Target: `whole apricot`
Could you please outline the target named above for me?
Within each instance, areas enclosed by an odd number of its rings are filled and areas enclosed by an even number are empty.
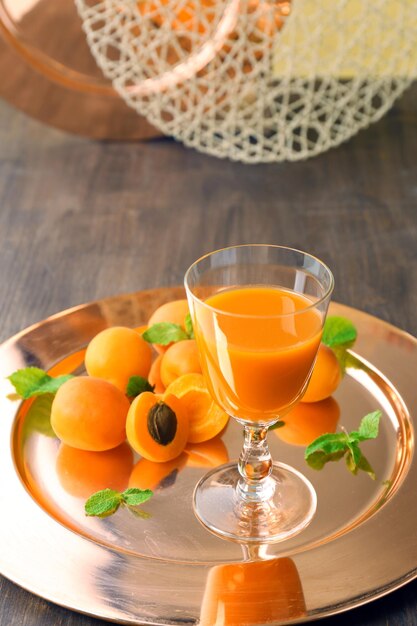
[[[196,341],[193,339],[185,340],[172,344],[163,356],[160,366],[160,377],[164,386],[167,387],[180,376],[190,373],[201,373],[201,369]]]
[[[181,326],[185,331],[185,319],[189,312],[188,303],[186,299],[180,299],[165,303],[156,309],[149,319],[147,325],[150,327],[155,324],[163,322],[167,322]],[[165,345],[153,344],[154,348],[160,353],[165,353],[171,344]]]
[[[51,426],[57,436],[61,441],[69,446],[83,450],[98,451],[108,450],[121,444],[126,438],[125,423],[130,404],[126,397],[117,387],[102,379],[86,376],[79,376],[68,380],[58,390],[53,401],[51,409]]]
[[[114,326],[106,329],[97,334],[88,345],[85,357],[85,364],[87,372],[90,376],[101,378],[110,382],[126,394],[127,385],[130,377],[135,376],[147,377],[151,366],[152,358],[152,349],[136,330],[125,327]]]
[[[341,369],[337,358],[333,350],[324,344],[320,344],[312,374],[305,393],[302,398],[301,402],[318,402],[332,395],[340,384],[342,377]]]
[[[152,364],[149,372],[148,379],[149,383],[154,386],[154,392],[157,394],[163,393],[165,391],[165,387],[162,382],[160,370],[161,366],[161,362],[164,354],[159,354]]]

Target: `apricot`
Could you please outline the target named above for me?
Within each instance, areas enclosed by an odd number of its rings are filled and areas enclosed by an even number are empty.
[[[143,458],[138,461],[132,471],[129,480],[128,488],[150,489],[155,490],[159,487],[163,488],[170,485],[174,481],[177,474],[185,465],[187,460],[187,455],[184,452],[174,459],[166,462],[156,462]]]
[[[301,402],[318,402],[332,395],[340,384],[342,377],[342,372],[337,358],[333,350],[324,344],[320,344],[312,374],[305,393],[302,398]]]
[[[167,322],[179,325],[185,330],[185,319],[189,312],[188,303],[186,299],[180,299],[172,301],[166,303],[157,308],[148,320],[148,327],[161,322]],[[160,353],[165,353],[171,344],[164,346],[157,344],[153,344],[154,348]]]
[[[163,356],[161,353],[154,361],[151,366],[148,378],[149,383],[154,386],[154,393],[160,394],[165,391],[165,387],[163,383],[162,383],[160,371],[162,358]]]
[[[185,449],[185,453],[187,457],[186,464],[189,467],[199,467],[208,468],[215,467],[227,463],[229,460],[228,452],[225,444],[219,435],[212,439],[196,444],[188,443]]]
[[[151,392],[143,392],[134,399],[127,414],[126,431],[128,440],[133,449],[146,459],[157,462],[166,462],[179,456],[184,449],[187,441],[189,430],[189,421],[187,412],[183,407],[180,401],[175,396],[169,395],[162,397]]]
[[[293,408],[284,418],[285,425],[274,430],[277,436],[282,440],[288,443],[303,446],[307,446],[322,434],[335,432],[340,416],[340,406],[334,398],[330,397],[318,402],[310,403],[300,403]]]
[[[125,327],[114,326],[106,329],[97,334],[88,345],[85,357],[85,364],[87,372],[90,376],[101,378],[113,384],[126,394],[127,385],[130,377],[135,375],[147,378],[152,363],[152,350],[149,344],[135,330]]]
[[[108,488],[123,492],[127,487],[133,464],[133,452],[128,444],[125,442],[110,450],[98,452],[76,449],[62,443],[59,448],[56,460],[56,472],[62,486],[66,492],[75,497],[87,498],[97,491]]]
[[[189,421],[189,430],[188,441],[192,443],[199,443],[213,438],[224,428],[228,421],[229,417],[213,400],[205,384],[203,375],[198,373],[190,373],[181,376],[174,380],[167,388],[165,393],[168,395],[173,395],[180,399],[183,407],[188,411]],[[169,353],[168,351],[164,357],[164,360]]]
[[[190,373],[201,373],[201,369],[197,345],[195,339],[189,339],[172,344],[162,357],[160,368],[160,374],[163,385],[167,387],[175,380],[182,375]]]
[[[122,443],[126,439],[125,426],[126,418],[130,405],[125,395],[116,387],[107,381],[97,378],[85,376],[79,376],[68,380],[58,390],[53,401],[51,409],[51,425],[58,438],[64,443],[78,449],[94,451],[101,451],[114,448]]]

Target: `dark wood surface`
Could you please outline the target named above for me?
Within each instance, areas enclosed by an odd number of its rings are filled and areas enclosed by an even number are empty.
[[[166,139],[145,143],[103,143],[72,136],[44,126],[0,102],[0,340],[51,314],[80,303],[123,292],[181,283],[185,269],[200,254],[225,245],[243,242],[272,242],[298,247],[316,253],[332,267],[336,281],[334,299],[369,312],[417,336],[417,86],[413,87],[380,122],[359,134],[349,142],[314,159],[294,164],[246,165],[210,158]],[[32,595],[0,577],[0,626],[96,625],[104,623],[63,609]],[[417,626],[417,580],[386,597],[354,611],[327,620],[322,624],[373,626]]]

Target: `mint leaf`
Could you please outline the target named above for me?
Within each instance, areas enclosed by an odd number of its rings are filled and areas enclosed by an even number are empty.
[[[307,463],[312,469],[321,470],[326,463],[330,462],[337,461],[344,456],[345,452],[346,451],[342,450],[336,451],[332,453],[326,453],[322,450],[318,450],[308,455],[306,459]]]
[[[138,516],[145,519],[151,516],[145,512],[139,514],[137,510],[132,508],[137,506],[150,499],[154,493],[150,490],[141,490],[137,488],[130,488],[121,493],[112,489],[106,489],[98,491],[88,498],[85,504],[85,512],[87,516],[95,516],[103,518],[113,514],[118,510],[120,506],[127,506],[129,510],[138,514]]]
[[[161,322],[153,325],[146,330],[141,336],[149,343],[154,343],[162,345],[167,345],[173,342],[176,342],[188,339],[188,335],[180,325],[167,322]]]
[[[55,394],[61,385],[74,376],[69,374],[56,377],[52,377],[43,370],[36,367],[28,367],[19,370],[10,375],[8,378],[15,388],[17,393],[24,399],[28,399],[30,397],[47,393]]]
[[[354,343],[357,337],[357,330],[351,321],[343,317],[337,316],[328,316],[325,322],[321,341],[328,346],[332,348],[339,346],[349,347]]]
[[[361,441],[369,439],[374,439],[378,436],[379,426],[381,415],[382,415],[380,410],[367,414],[362,420],[360,424],[358,433],[360,442]]]
[[[192,339],[194,339],[194,333],[192,321],[190,313],[188,313],[185,318],[185,329],[189,338]]]
[[[374,481],[376,479],[376,475],[374,471],[366,458],[361,453],[358,462],[355,462],[351,455],[349,453],[346,457],[346,463],[349,470],[353,475],[357,475],[359,470],[365,471]]]
[[[116,512],[122,502],[122,495],[117,491],[110,489],[105,489],[100,491],[99,491],[89,497],[85,504],[85,512],[87,516],[91,516],[106,517]]]
[[[305,450],[305,459],[310,467],[317,470],[321,470],[327,462],[336,461],[345,456],[346,465],[350,472],[355,475],[361,470],[367,473],[373,479],[375,479],[375,473],[367,459],[364,456],[358,444],[363,441],[376,438],[378,434],[381,411],[378,410],[371,413],[362,418],[358,431],[353,431],[349,433],[330,433],[322,435],[312,442]]]
[[[127,396],[131,397],[135,397],[143,392],[148,391],[153,392],[155,387],[150,384],[148,380],[140,376],[130,376],[127,386],[126,391]]]
[[[308,463],[308,457],[312,454],[318,451],[328,454],[332,454],[341,450],[346,451],[346,448],[348,440],[347,434],[343,432],[341,433],[330,433],[321,435],[310,444],[306,449],[305,454],[305,458]]]
[[[153,493],[150,489],[143,490],[136,488],[130,488],[122,492],[121,496],[124,502],[129,506],[137,506],[148,500],[152,497]]]

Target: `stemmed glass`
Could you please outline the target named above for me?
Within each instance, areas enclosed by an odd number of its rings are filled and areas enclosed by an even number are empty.
[[[311,484],[301,473],[285,464],[272,461],[267,442],[268,429],[288,412],[301,398],[307,386],[319,345],[333,285],[333,276],[325,264],[309,254],[286,247],[267,245],[242,245],[215,251],[200,258],[186,272],[185,285],[203,372],[210,392],[217,403],[244,427],[244,443],[238,463],[231,463],[215,468],[201,479],[194,491],[194,510],[201,522],[214,533],[233,540],[248,542],[273,542],[286,539],[300,532],[312,520],[316,507],[316,494]]]

